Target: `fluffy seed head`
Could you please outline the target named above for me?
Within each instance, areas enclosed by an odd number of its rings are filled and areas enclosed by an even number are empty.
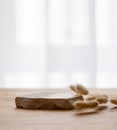
[[[95,100],[96,98],[96,96],[89,96],[85,99],[88,101]]]
[[[103,96],[99,96],[101,97],[97,97],[96,99],[99,103],[100,104],[107,103],[108,100],[107,97]]]
[[[75,90],[80,94],[83,95],[87,95],[89,92],[87,88],[85,88],[82,84],[78,84],[75,86]]]
[[[98,102],[96,101],[78,101],[73,104],[75,108],[93,108],[98,106]]]
[[[112,98],[114,99],[110,99],[110,102],[113,104],[117,105],[117,98]]]
[[[75,91],[75,86],[74,85],[70,85],[70,89],[75,92],[77,93],[76,89]]]

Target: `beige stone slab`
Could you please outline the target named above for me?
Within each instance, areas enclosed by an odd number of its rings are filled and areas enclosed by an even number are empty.
[[[31,109],[73,109],[73,107],[72,103],[77,100],[83,100],[83,97],[80,95],[75,96],[72,94],[68,92],[61,93],[53,92],[39,92],[41,93],[36,93],[22,96],[16,97],[15,100],[16,105],[18,108]]]

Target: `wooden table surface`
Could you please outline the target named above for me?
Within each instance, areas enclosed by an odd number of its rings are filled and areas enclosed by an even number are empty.
[[[65,111],[61,110],[35,110],[23,109],[19,109],[15,107],[15,97],[24,94],[34,93],[39,91],[69,91],[67,90],[40,90],[32,89],[34,90],[28,89],[29,90],[23,89],[0,89],[0,130],[117,130],[117,107],[109,103],[108,102],[107,107],[103,107],[106,108],[101,110],[96,113],[88,114],[78,114],[77,110],[69,110]],[[117,89],[101,89],[103,90],[97,89],[93,90],[93,89],[89,91],[92,93],[104,93],[109,95],[109,97],[117,97]]]

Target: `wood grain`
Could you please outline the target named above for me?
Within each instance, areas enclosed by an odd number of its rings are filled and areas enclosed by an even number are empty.
[[[67,110],[74,109],[73,105],[72,105],[75,101],[82,100],[83,100],[83,96],[78,94],[76,95],[78,96],[76,96],[69,92],[39,92],[37,93],[29,94],[20,96],[15,98],[15,103],[18,108],[31,109],[60,109]]]
[[[66,130],[113,130],[117,130],[117,107],[109,103],[105,106],[101,106],[98,111],[99,112],[94,112],[81,114],[76,110],[53,110],[45,110],[17,109],[15,106],[15,97],[23,94],[27,94],[34,93],[38,91],[44,92],[48,91],[63,92],[68,92],[68,90],[30,90],[32,89],[27,90],[23,89],[24,90],[18,89],[20,90],[10,89],[0,89],[0,130],[38,130],[61,130],[59,129]],[[90,89],[91,93],[99,93],[106,94],[110,97],[117,97],[117,89]]]

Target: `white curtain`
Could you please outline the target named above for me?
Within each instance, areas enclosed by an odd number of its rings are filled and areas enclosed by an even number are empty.
[[[57,88],[68,87],[70,84],[81,83],[89,87],[97,87],[101,88],[106,87],[117,87],[117,0],[0,0],[0,87],[7,88],[42,88],[40,87]]]

